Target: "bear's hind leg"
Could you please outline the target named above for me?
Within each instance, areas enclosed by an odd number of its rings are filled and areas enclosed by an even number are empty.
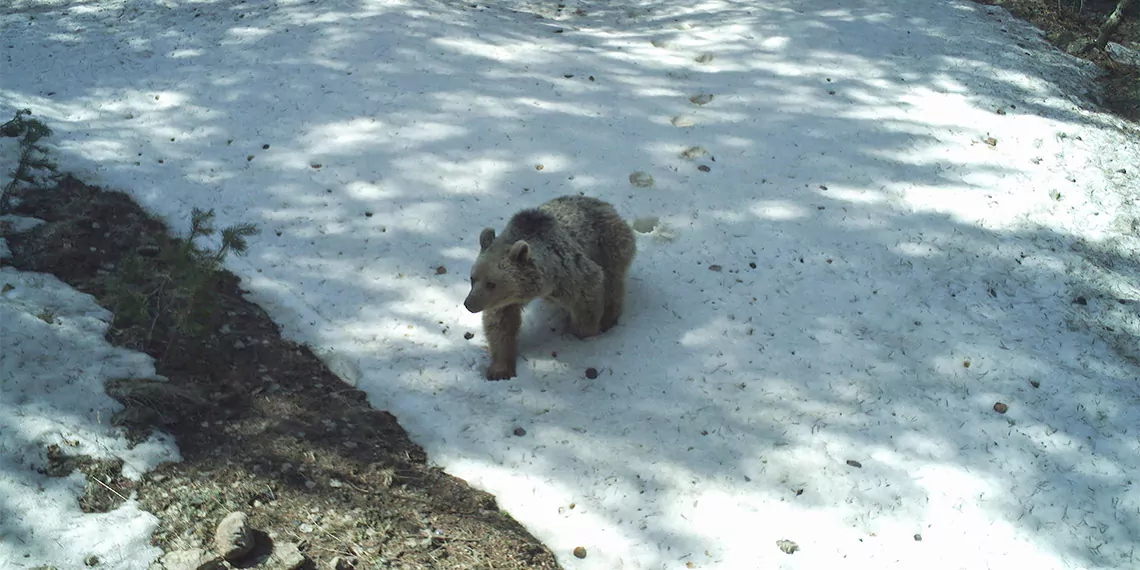
[[[491,380],[504,380],[516,376],[516,369],[518,334],[521,327],[521,318],[522,304],[516,304],[485,311],[483,315],[483,321],[484,333],[487,338],[491,355],[491,362],[486,373],[486,379]]]
[[[568,305],[571,318],[571,329],[574,335],[581,339],[588,338],[600,334],[603,315],[606,306],[605,291],[600,271],[596,279],[589,280],[587,285],[583,287]]]
[[[601,332],[604,332],[616,325],[618,320],[622,313],[624,304],[626,281],[624,275],[608,275],[606,279],[605,292],[605,304],[600,326]]]

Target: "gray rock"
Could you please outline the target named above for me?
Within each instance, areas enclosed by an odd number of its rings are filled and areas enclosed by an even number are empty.
[[[355,570],[355,559],[338,556],[331,559],[328,563],[329,570]]]
[[[1131,66],[1140,67],[1140,51],[1134,50],[1114,42],[1109,42],[1106,46],[1106,51],[1111,59],[1118,63]]]
[[[215,550],[226,560],[233,561],[241,558],[251,552],[255,544],[254,536],[248,524],[246,514],[239,511],[230,513],[220,522],[215,532],[214,543]]]
[[[223,570],[225,566],[224,561],[220,556],[202,549],[192,549],[190,550],[172,551],[165,554],[161,560],[163,567],[167,570]]]
[[[276,570],[296,570],[305,564],[307,560],[304,554],[301,553],[297,544],[290,542],[276,542],[267,567]]]

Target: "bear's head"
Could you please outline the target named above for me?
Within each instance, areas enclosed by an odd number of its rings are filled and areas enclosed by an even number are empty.
[[[512,243],[496,243],[494,230],[486,227],[480,235],[480,252],[471,270],[471,289],[463,305],[473,314],[513,304],[525,303],[540,295],[542,291],[542,282],[540,273],[531,255],[531,246],[524,240],[519,240]]]

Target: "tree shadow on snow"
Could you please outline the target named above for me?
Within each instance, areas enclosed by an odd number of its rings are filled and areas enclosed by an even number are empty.
[[[1136,429],[1137,375],[1079,316],[1101,302],[1122,305],[1119,292],[1070,269],[1086,262],[1071,236],[1044,227],[1001,232],[906,202],[917,194],[950,202],[1012,199],[993,180],[1021,181],[1032,166],[945,153],[951,142],[1035,145],[1003,122],[999,111],[1094,127],[1099,120],[1058,95],[1076,88],[1050,78],[1068,75],[1064,57],[1038,57],[1045,41],[1019,35],[1013,44],[968,36],[967,30],[1013,26],[971,4],[913,5],[872,2],[836,8],[829,3],[710,4],[694,8],[583,4],[586,16],[557,21],[497,8],[446,2],[415,7],[357,2],[257,5],[218,1],[159,7],[127,1],[110,29],[97,7],[77,6],[58,19],[6,19],[4,25],[42,28],[41,61],[6,61],[3,76],[42,72],[0,89],[0,99],[14,107],[30,106],[59,132],[60,153],[112,179],[136,179],[132,194],[180,228],[191,207],[217,208],[220,225],[247,220],[263,228],[248,257],[230,264],[291,336],[351,357],[375,406],[392,410],[431,455],[461,466],[523,466],[566,493],[543,501],[576,502],[604,522],[645,521],[620,527],[635,544],[669,544],[671,559],[747,529],[671,527],[673,504],[719,485],[747,490],[740,501],[692,509],[726,508],[745,515],[783,502],[830,510],[847,526],[869,533],[883,512],[938,540],[932,517],[962,484],[978,499],[958,523],[979,511],[1080,565],[1116,565],[1140,530],[1126,515],[1137,450],[1116,435]],[[513,210],[573,191],[612,200],[626,216],[658,216],[663,228],[641,240],[624,321],[604,337],[580,343],[558,330],[558,316],[537,306],[528,323],[523,376],[508,383],[483,383],[479,327],[461,305],[480,227],[500,227]],[[632,188],[627,176],[638,169],[654,174],[654,188]],[[1136,327],[1124,328],[1109,343],[1140,345]],[[965,126],[960,116],[993,116],[989,131]],[[925,102],[959,94],[961,106],[937,111]],[[1098,258],[1135,273],[1134,263],[1108,250]],[[689,102],[714,86],[720,89],[705,106]],[[74,64],[94,68],[89,79],[73,79]],[[1074,306],[1070,286],[1089,292]],[[587,366],[600,370],[597,381],[582,378]],[[693,146],[697,163],[677,156]],[[509,436],[521,424],[532,436]]]

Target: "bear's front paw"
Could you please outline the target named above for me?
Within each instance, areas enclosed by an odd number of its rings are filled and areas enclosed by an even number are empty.
[[[510,379],[516,376],[515,366],[513,364],[505,365],[492,363],[487,370],[485,379],[494,381]]]
[[[572,326],[571,331],[578,339],[582,340],[599,335],[600,331],[598,326],[586,327],[588,326]]]

